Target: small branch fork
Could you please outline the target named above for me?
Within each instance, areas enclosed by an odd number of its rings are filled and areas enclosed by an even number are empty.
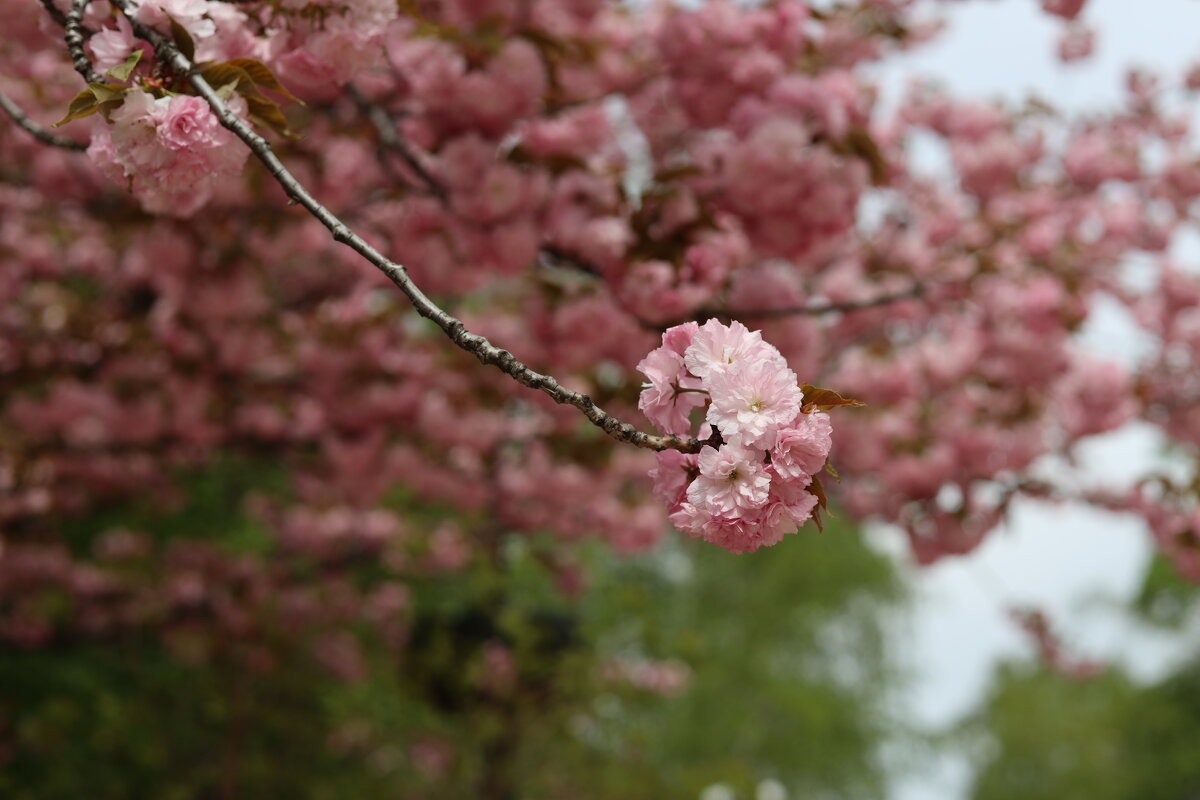
[[[18,126],[43,143],[52,146],[69,150],[78,151],[85,151],[88,146],[73,140],[55,135],[33,121],[8,97],[0,91],[0,108],[10,116]]]
[[[383,149],[397,154],[424,185],[424,190],[436,196],[442,204],[447,204],[449,200],[445,188],[429,170],[417,155],[408,147],[398,134],[392,118],[384,108],[371,102],[352,84],[347,84],[347,92],[361,113],[365,114],[375,129]]]
[[[194,65],[169,39],[138,21],[129,0],[112,0],[112,4],[128,18],[136,35],[152,44],[158,57],[181,76],[186,76],[199,95],[208,103],[222,125],[239,137],[251,150],[293,201],[301,205],[330,231],[334,240],[349,247],[382,272],[407,296],[419,314],[435,323],[460,348],[475,355],[480,362],[494,366],[524,385],[542,391],[558,403],[575,406],[593,423],[614,439],[657,451],[672,449],[694,454],[711,441],[671,435],[657,436],[641,431],[602,410],[588,395],[566,389],[554,377],[536,372],[507,351],[497,347],[484,337],[468,331],[464,324],[431,301],[411,279],[404,267],[390,260],[359,236],[311,195],[286,168],[266,141],[232,111],[210,84],[199,75]],[[68,18],[66,40],[77,71],[87,79],[95,75],[83,52],[83,39],[80,22],[88,0],[75,0]]]

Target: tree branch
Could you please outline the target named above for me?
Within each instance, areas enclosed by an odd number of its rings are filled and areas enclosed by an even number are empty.
[[[72,58],[74,68],[84,79],[88,83],[103,83],[102,77],[95,72],[84,50],[85,35],[82,23],[82,17],[90,0],[73,0],[72,7],[66,17],[65,32],[64,36],[68,50]]]
[[[31,120],[27,115],[2,92],[0,92],[0,107],[14,120],[17,125],[38,140],[48,145],[74,151],[83,151],[87,149],[87,145],[64,137],[57,136]]]
[[[829,302],[765,309],[709,310],[714,314],[718,313],[737,318],[774,318],[799,315],[818,316],[833,313],[842,313],[869,309],[908,299],[914,299],[923,295],[927,289],[923,283],[916,283],[905,289],[863,300],[839,302]]]
[[[366,115],[377,131],[382,149],[395,151],[447,210],[453,213],[449,196],[445,188],[397,133],[393,120],[386,110],[366,99],[352,84],[347,88],[358,109]],[[660,333],[670,326],[649,320],[634,312],[612,287],[604,283],[603,274],[598,267],[579,256],[552,244],[542,244],[538,251],[537,264],[545,268],[567,268],[586,275],[604,284],[613,303],[644,329]]]
[[[139,22],[132,13],[130,0],[112,0],[113,5],[125,14],[137,35],[154,46],[157,57],[190,82],[199,96],[206,100],[221,124],[242,139],[293,201],[301,205],[330,231],[334,240],[349,247],[382,272],[409,298],[418,314],[434,322],[460,348],[474,355],[482,363],[494,366],[524,385],[542,391],[558,403],[575,406],[592,422],[613,438],[639,447],[656,450],[673,449],[693,454],[711,442],[673,435],[656,436],[639,430],[602,410],[588,395],[566,389],[554,377],[536,372],[505,350],[497,347],[484,337],[468,331],[464,324],[431,301],[411,279],[403,266],[390,260],[359,236],[311,195],[284,166],[266,140],[233,112],[215,90],[197,71],[194,64],[165,36]],[[80,11],[89,0],[76,0],[72,12]]]
[[[397,133],[393,120],[384,108],[372,103],[352,84],[347,84],[347,90],[354,103],[373,125],[384,149],[395,152],[424,184],[427,191],[436,196],[444,205],[448,204],[448,197],[445,188],[406,144]]]
[[[61,27],[66,27],[67,23],[67,16],[55,5],[53,0],[40,0],[41,4],[52,19]]]

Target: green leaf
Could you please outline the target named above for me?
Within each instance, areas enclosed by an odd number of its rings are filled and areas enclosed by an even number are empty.
[[[874,186],[883,186],[888,183],[889,173],[889,168],[881,149],[867,130],[860,126],[854,126],[847,134],[844,140],[844,146],[851,154],[865,161],[869,168],[871,180]]]
[[[129,88],[120,84],[90,83],[88,88],[82,91],[73,98],[63,119],[55,123],[52,127],[57,127],[77,119],[82,118],[101,111],[108,111],[122,102]]]
[[[809,488],[810,493],[817,497],[818,504],[818,509],[827,510],[827,497],[822,483],[818,477],[814,475]]]
[[[235,84],[240,92],[245,94],[246,90],[258,94],[254,87],[254,82],[248,73],[239,67],[228,62],[223,62],[205,66],[201,72],[201,76],[216,90],[230,84]]]
[[[804,396],[804,404],[802,409],[806,414],[814,410],[820,410],[827,411],[833,408],[842,406],[853,407],[861,407],[867,405],[861,401],[845,397],[834,391],[813,386],[805,383],[801,388]]]
[[[70,121],[88,116],[101,110],[95,96],[89,88],[77,94],[70,103],[66,115],[51,127],[58,127]]]
[[[142,56],[144,51],[140,49],[134,49],[125,62],[108,70],[106,74],[122,82],[129,80],[131,74],[138,64]]]
[[[175,44],[182,54],[190,61],[194,62],[195,46],[194,41],[188,31],[170,14],[165,12],[170,22],[171,35]]]
[[[827,459],[824,466],[824,470],[833,478],[840,483],[840,475],[831,462]]]
[[[237,58],[229,61],[224,64],[242,69],[255,85],[282,95],[293,101],[303,104],[300,100],[288,91],[266,65],[259,61],[247,58]]]
[[[828,513],[828,505],[827,496],[821,481],[815,474],[807,490],[817,498],[817,505],[813,510],[813,519],[819,531],[823,532],[824,526],[821,514],[822,510]],[[830,513],[831,519],[836,517]]]
[[[276,132],[288,138],[300,138],[300,136],[291,130],[278,104],[256,93],[245,96],[252,121],[270,128]]]
[[[122,84],[108,83],[90,83],[89,90],[98,102],[102,104],[107,102],[116,101],[123,101],[125,95],[130,89]]]
[[[300,138],[290,128],[278,104],[260,93],[254,80],[244,67],[237,62],[251,61],[245,58],[232,61],[211,64],[203,68],[200,75],[217,90],[232,86],[246,99],[251,120],[258,124],[269,128],[289,138]]]

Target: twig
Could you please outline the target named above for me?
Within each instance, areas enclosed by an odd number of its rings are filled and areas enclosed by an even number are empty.
[[[347,92],[361,112],[365,114],[376,130],[383,147],[396,153],[421,180],[428,191],[436,196],[444,204],[448,203],[448,197],[445,188],[398,135],[393,121],[384,108],[372,103],[352,84],[347,84]]]
[[[67,23],[67,17],[55,4],[53,0],[39,0],[50,17],[61,27],[66,27]]]
[[[48,145],[75,151],[83,151],[87,149],[87,145],[64,137],[57,136],[31,120],[27,115],[2,92],[0,92],[0,107],[14,120],[17,125],[38,140]]]
[[[66,17],[65,32],[65,39],[68,50],[72,58],[74,68],[84,79],[88,83],[102,83],[103,79],[94,70],[84,50],[85,35],[82,25],[82,17],[90,0],[73,0],[72,6]]]
[[[773,318],[798,315],[817,316],[833,313],[843,313],[874,308],[903,300],[918,298],[926,292],[925,284],[917,283],[905,289],[863,300],[840,302],[826,302],[766,309],[746,309],[720,310],[720,314],[740,318]]]
[[[368,100],[352,85],[348,85],[348,92],[362,113],[366,115],[376,129],[382,149],[395,151],[424,183],[431,194],[435,195],[446,209],[453,213],[449,196],[445,188],[427,168],[397,133],[393,121],[386,110]],[[552,244],[544,244],[539,248],[537,263],[544,267],[567,268],[587,275],[603,282],[603,274],[599,267],[578,256]],[[629,308],[616,291],[608,287],[609,293],[615,304],[645,330],[661,332],[668,326],[645,319]]]
[[[507,351],[497,347],[484,337],[469,332],[463,323],[432,302],[411,279],[403,266],[391,261],[358,235],[310,194],[285,167],[268,143],[230,109],[209,83],[198,73],[193,63],[166,37],[138,21],[132,13],[130,0],[110,0],[128,18],[136,34],[153,45],[157,56],[181,76],[186,76],[198,95],[207,101],[221,124],[243,140],[292,200],[301,205],[330,231],[334,240],[349,247],[382,272],[409,298],[418,314],[434,322],[460,348],[473,354],[482,363],[495,366],[522,384],[541,391],[558,403],[575,406],[592,422],[615,439],[653,450],[673,449],[689,453],[697,452],[711,441],[673,435],[657,436],[643,432],[600,409],[589,396],[566,389],[555,378],[534,371]],[[89,0],[75,0],[77,8]]]

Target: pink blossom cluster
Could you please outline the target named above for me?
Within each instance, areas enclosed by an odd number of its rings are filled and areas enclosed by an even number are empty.
[[[1042,6],[1044,11],[1050,14],[1059,16],[1068,20],[1073,20],[1080,14],[1084,7],[1087,0],[1042,0]]]
[[[920,43],[924,2],[771,3],[623,4],[586,0],[447,0],[395,6],[319,3],[141,2],[135,18],[169,34],[168,13],[190,33],[200,60],[258,58],[312,104],[295,116],[306,137],[279,149],[302,182],[479,332],[626,420],[636,413],[633,366],[672,324],[714,316],[751,322],[799,375],[815,375],[870,404],[836,432],[843,483],[830,488],[851,517],[897,524],[921,563],[972,550],[1001,522],[1013,497],[1048,495],[1034,467],[1132,419],[1161,431],[1192,464],[1200,463],[1200,281],[1161,254],[1192,226],[1200,179],[1193,119],[1162,98],[1167,82],[1136,72],[1116,106],[1085,118],[952,96],[925,83],[889,114],[865,65]],[[278,465],[295,494],[261,517],[273,558],[226,560],[198,578],[173,565],[130,580],[129,595],[162,607],[161,593],[220,609],[213,630],[246,626],[228,599],[247,573],[305,612],[343,594],[332,577],[317,590],[271,566],[300,559],[333,566],[370,556],[394,584],[461,569],[497,538],[550,533],[552,566],[570,588],[586,583],[569,555],[572,542],[597,536],[624,553],[655,545],[666,531],[639,453],[603,445],[579,416],[453,350],[406,311],[406,304],[259,173],[235,178],[242,161],[196,98],[164,92],[149,48],[104,1],[88,5],[86,51],[101,72],[143,50],[128,97],[109,122],[75,121],[57,132],[85,142],[94,123],[99,173],[76,153],[47,147],[0,119],[0,509],[8,573],[0,592],[5,639],[42,644],[62,632],[158,629],[174,641],[172,619],[123,614],[101,624],[96,575],[119,575],[104,553],[61,548],[58,521],[136,496],[180,500],[179,470],[207,468],[232,453]],[[684,357],[702,329],[683,326],[643,363],[656,423],[665,431],[723,438],[700,455],[660,454],[655,484],[680,525],[748,550],[803,522],[830,434],[824,413],[795,413],[774,430],[733,410],[750,387],[786,391],[767,349],[741,385],[693,369]],[[62,48],[63,29],[27,0],[0,0],[10,30],[0,51],[0,88],[35,119],[57,120],[82,86]],[[1145,518],[1163,552],[1196,577],[1195,501],[1182,485],[1111,503]],[[1127,310],[1151,345],[1137,364],[1119,366],[1087,356],[1075,341],[1101,300]],[[77,616],[49,620],[20,576],[50,576],[38,592],[73,587]],[[453,511],[453,519],[409,519],[394,506],[397,492]],[[321,658],[353,675],[344,640],[331,638]],[[942,173],[930,174],[916,155],[932,144],[950,155]],[[138,213],[125,188],[172,218],[207,207],[184,223]],[[1132,256],[1154,279],[1134,288],[1123,280]],[[1046,1],[1048,13],[1079,18],[1081,0]],[[374,114],[336,87],[351,78]],[[787,429],[809,448],[778,454]]]
[[[110,114],[111,125],[97,124],[87,153],[97,166],[118,184],[128,184],[147,212],[185,217],[191,215],[208,202],[221,180],[239,175],[249,152],[242,142],[221,126],[204,99],[189,95],[156,98],[144,91],[135,89],[126,93],[122,105]],[[234,97],[231,102],[236,111],[245,112],[245,103]]]
[[[1009,609],[1009,615],[1024,631],[1031,639],[1043,664],[1050,669],[1072,680],[1085,681],[1098,677],[1106,668],[1103,662],[1079,657],[1068,650],[1055,631],[1046,612],[1036,608],[1017,607]]]
[[[267,51],[267,62],[278,70],[280,77],[299,90],[317,96],[326,95],[382,59],[386,31],[398,18],[397,3],[386,0],[356,0],[333,2],[310,2],[306,0],[280,0],[278,9],[259,46]]]
[[[638,658],[619,658],[606,663],[601,670],[602,677],[608,682],[615,684],[623,684],[636,689],[666,696],[676,695],[685,690],[691,679],[691,671],[687,664],[675,659],[658,660]]]
[[[662,432],[685,435],[693,431],[693,410],[705,409],[700,435],[719,434],[720,446],[705,445],[696,456],[670,450],[659,453],[657,467],[652,471],[656,494],[668,505],[672,522],[685,532],[739,554],[777,543],[813,516],[819,497],[808,488],[825,464],[831,445],[831,426],[827,414],[802,407],[803,395],[796,378],[777,349],[736,320],[727,326],[714,318],[701,325],[688,322],[665,331],[661,346],[647,355],[637,368],[647,377],[638,406]]]
[[[136,20],[171,35],[171,20],[179,24],[194,41],[196,62],[217,62],[238,58],[251,58],[268,64],[295,89],[314,96],[323,96],[381,59],[385,32],[398,18],[396,3],[374,0],[332,3],[285,0],[272,4],[270,15],[215,0],[143,0],[137,4]],[[98,71],[103,72],[125,61],[133,50],[149,45],[135,38],[128,21],[123,16],[106,14],[107,2],[92,3],[87,19],[96,32],[87,43]]]

